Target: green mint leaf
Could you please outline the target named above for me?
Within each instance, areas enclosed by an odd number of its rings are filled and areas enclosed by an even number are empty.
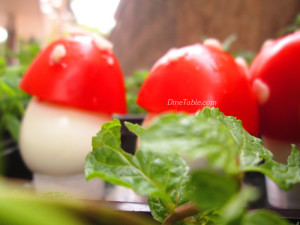
[[[14,139],[14,140],[18,141],[19,139],[20,122],[20,119],[19,119],[14,115],[7,113],[5,114],[4,114],[2,118],[2,122],[7,130],[8,130],[10,134]]]
[[[64,208],[59,202],[52,202],[26,192],[19,192],[18,189],[9,185],[4,186],[2,181],[0,184],[0,218],[1,224],[13,224],[17,225],[26,224],[37,225],[42,224],[47,225],[60,224],[64,224],[85,225],[84,221],[77,219],[74,215],[68,208]]]
[[[273,224],[280,225],[291,225],[291,223],[277,215],[276,214],[266,210],[254,210],[256,211],[249,212],[245,217],[243,220],[242,225],[275,225]]]
[[[259,195],[256,189],[252,187],[248,186],[244,186],[241,190],[231,197],[228,201],[220,210],[220,215],[218,224],[226,225],[237,224],[241,224],[241,221],[246,212],[246,208],[249,202],[251,202],[257,199]]]
[[[133,124],[129,122],[125,122],[126,127],[132,132],[139,136],[140,138],[145,132],[145,128],[144,128],[138,124]]]
[[[103,124],[101,131],[93,139],[93,151],[89,153],[86,159],[85,172],[87,179],[95,178],[97,177],[114,184],[133,189],[137,194],[158,197],[168,203],[172,203],[170,194],[181,182],[184,177],[186,177],[189,169],[187,165],[178,155],[172,154],[168,155],[156,152],[142,151],[143,150],[137,151],[136,155],[134,156],[123,151],[120,145],[120,129],[121,125],[119,121],[116,119],[113,121]]]
[[[230,173],[237,173],[238,169],[237,160],[242,143],[230,130],[234,128],[239,130],[243,130],[241,122],[232,117],[226,117],[217,109],[204,108],[204,110],[195,115],[180,114],[170,114],[164,115],[156,119],[145,131],[137,125],[132,126],[128,126],[129,130],[140,136],[140,148],[144,150],[155,152],[176,153],[181,155],[188,160],[194,161],[204,157],[207,158],[212,167],[224,169]]]
[[[140,137],[139,145],[140,149],[134,156],[123,151],[120,146],[120,122],[116,120],[104,124],[101,130],[93,140],[93,151],[87,156],[85,172],[88,179],[97,177],[117,185],[121,185],[132,189],[139,194],[149,196],[149,204],[155,219],[162,222],[171,214],[170,219],[175,219],[171,216],[177,216],[176,207],[192,202],[205,211],[179,222],[177,224],[214,224],[227,225],[240,224],[251,225],[256,219],[261,217],[268,221],[277,220],[269,213],[247,214],[246,207],[248,202],[254,200],[258,194],[251,188],[240,188],[241,175],[246,171],[259,171],[269,176],[283,188],[289,187],[299,180],[300,157],[298,151],[294,147],[286,165],[280,164],[274,161],[272,153],[263,146],[261,140],[250,135],[244,130],[240,121],[233,117],[227,117],[217,109],[206,108],[195,115],[179,114],[167,114],[158,118],[146,129],[126,122],[126,126]],[[204,156],[212,167],[205,170],[195,170],[188,176],[188,165],[177,155],[182,155],[184,158],[198,160]]]
[[[161,200],[160,198],[156,197],[152,197],[148,198],[148,204],[150,208],[151,212],[152,215],[155,220],[162,223],[169,214],[170,213],[164,204]]]
[[[243,133],[244,145],[241,152],[240,162],[242,170],[246,170],[249,167],[255,166],[261,163],[265,160],[272,160],[273,158],[273,154],[267,149],[263,146],[262,140],[251,135],[245,131]]]
[[[145,79],[149,72],[148,70],[136,70],[132,75],[125,78],[126,96],[127,109],[128,113],[135,114],[145,113],[147,111],[136,104],[136,102],[139,91]]]
[[[218,211],[216,210],[206,210],[202,211],[195,216],[193,217],[195,218],[197,222],[193,224],[206,225],[220,225],[219,222],[220,215]]]
[[[205,209],[203,210],[214,208],[219,208],[226,204],[229,199],[236,194],[239,190],[239,185],[236,179],[224,174],[210,170],[198,170],[191,173],[191,177],[186,189],[188,194],[189,198],[193,200],[201,210]]]
[[[293,150],[291,157],[287,165],[278,163],[273,160],[273,154],[263,146],[261,139],[255,137],[245,131],[240,121],[234,117],[226,116],[217,109],[211,108],[206,108],[202,111],[199,111],[196,115],[178,114],[167,114],[160,117],[153,121],[147,129],[142,128],[138,125],[127,125],[129,129],[140,137],[140,148],[149,151],[172,153],[180,154],[184,158],[192,163],[202,158],[206,158],[212,167],[221,169],[231,174],[236,174],[247,171],[257,171],[262,173],[269,177],[283,189],[287,190],[292,188],[294,184],[300,182],[300,157],[297,151]]]
[[[19,186],[19,184],[15,184],[1,179],[0,184],[0,218],[1,224],[10,225],[81,225],[90,225],[94,224],[109,225],[115,224],[140,225],[157,225],[154,221],[136,214],[130,214],[121,212],[101,204],[95,204],[80,200],[62,193],[49,193],[41,195],[34,193]]]
[[[25,110],[24,110],[29,100],[29,95],[19,89],[19,84],[22,73],[19,66],[9,66],[5,68],[4,74],[0,74],[0,116],[0,139],[6,138],[4,134],[9,133],[17,142],[18,140],[20,121]]]
[[[9,97],[13,97],[17,94],[15,92],[11,87],[1,80],[0,81],[0,91],[1,95],[5,95]]]
[[[161,201],[161,199],[157,197],[150,197],[148,200],[149,207],[150,207],[153,218],[160,222],[163,222],[169,214],[171,212],[177,207],[189,202],[189,198],[187,197],[185,189],[188,181],[188,177],[185,177],[180,184],[175,187],[170,194],[172,201],[171,207],[170,208],[170,204],[166,205],[165,202]]]
[[[293,144],[292,146],[292,150],[291,154],[288,159],[287,165],[282,164],[278,163],[271,159],[268,159],[263,163],[259,165],[255,165],[251,166],[245,168],[245,171],[255,171],[260,172],[264,174],[274,181],[280,188],[284,190],[288,190],[292,188],[296,183],[300,183],[300,153]]]
[[[6,66],[6,58],[4,56],[0,56],[0,76],[5,72]]]

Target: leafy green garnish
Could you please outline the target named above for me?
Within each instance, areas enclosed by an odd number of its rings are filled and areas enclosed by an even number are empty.
[[[168,114],[160,117],[145,130],[136,124],[125,123],[129,129],[140,137],[140,148],[147,151],[157,152],[176,153],[192,161],[196,161],[200,158],[206,157],[213,168],[222,168],[228,173],[237,175],[246,171],[258,171],[268,176],[283,189],[287,190],[292,188],[294,183],[300,183],[300,154],[295,147],[288,161],[288,165],[279,164],[273,160],[273,154],[263,146],[261,139],[251,136],[243,127],[241,122],[234,117],[226,116],[217,109],[206,108],[202,111],[199,111],[196,115],[178,114]]]
[[[247,63],[247,65],[251,65],[252,62],[257,54],[258,53],[251,50],[241,50],[243,51],[239,51],[235,52],[232,54],[234,58],[241,57],[245,59]]]
[[[98,203],[93,205],[91,202],[83,201],[56,193],[51,193],[48,195],[38,195],[24,190],[17,186],[2,180],[0,180],[0,224],[19,225],[29,224],[32,225],[77,225],[90,225],[99,224],[104,225],[119,224],[142,225],[150,225],[155,224],[147,218],[114,210],[104,205]]]
[[[0,108],[0,140],[5,139],[5,132],[8,132],[14,139],[14,140],[18,141],[18,136],[20,124],[20,121],[25,110],[25,108],[29,100],[29,95],[19,89],[19,83],[22,75],[21,71],[22,69],[18,66],[13,66],[5,68],[5,74],[0,74],[0,103],[1,101]]]
[[[164,154],[148,151],[138,151],[135,156],[125,152],[121,149],[120,134],[121,123],[116,118],[114,121],[103,124],[101,131],[93,139],[93,145],[94,151],[88,154],[86,159],[85,172],[87,179],[99,177],[106,181],[119,185],[133,189],[137,193],[141,195],[147,195],[162,198],[167,203],[172,202],[170,195],[172,191],[182,180],[187,175],[188,169],[187,164],[178,156],[174,154]]]
[[[238,173],[238,160],[239,150],[242,144],[239,139],[232,134],[232,126],[240,129],[241,126],[240,121],[236,122],[231,117],[227,117],[229,121],[225,120],[225,116],[217,110],[209,110],[208,108],[194,116],[195,115],[179,114],[168,114],[159,118],[147,128],[147,133],[139,125],[127,123],[126,124],[129,130],[137,134],[140,138],[140,148],[146,151],[150,151],[170,153],[175,153],[179,154],[190,161],[195,161],[201,158],[206,157],[210,162],[213,167],[224,169],[230,173]],[[236,123],[235,124],[228,126],[230,122]]]
[[[246,162],[243,168],[244,171],[253,171],[260,172],[266,175],[271,179],[280,187],[285,190],[288,190],[292,188],[296,183],[300,183],[300,153],[293,144],[291,154],[289,157],[286,165],[279,163],[269,158],[263,163],[259,165],[246,165]],[[249,160],[247,156],[245,156],[246,160]]]
[[[239,191],[239,185],[237,180],[224,174],[209,170],[195,170],[191,175],[190,183],[187,186],[187,192],[189,196],[189,199],[193,199],[200,209],[204,209],[219,208],[221,207],[231,198]]]
[[[17,53],[10,51],[12,50],[5,49],[6,55],[13,59],[17,60],[19,63],[10,65],[4,56],[0,56],[0,121],[0,142],[6,139],[10,136],[16,141],[18,141],[18,137],[20,124],[21,119],[25,110],[25,108],[30,98],[30,96],[18,88],[21,78],[28,67],[34,58],[38,54],[40,47],[38,43],[32,41],[28,42],[20,41],[19,46],[19,50]]]
[[[128,113],[135,114],[145,113],[147,111],[146,110],[138,106],[136,102],[139,91],[145,79],[149,72],[148,70],[137,70],[130,76],[125,78],[126,93],[127,109]]]
[[[286,225],[291,224],[277,215],[266,210],[257,210],[252,212],[251,212],[246,215],[243,221],[243,225],[270,225],[274,224],[279,225]]]
[[[2,122],[3,124],[14,139],[15,140],[19,140],[20,121],[20,119],[15,115],[13,115],[9,113],[5,113],[2,118]]]
[[[299,182],[299,152],[294,148],[286,166],[274,161],[272,153],[263,146],[261,140],[252,136],[244,130],[240,121],[233,117],[227,117],[217,109],[206,108],[195,115],[181,114],[166,114],[156,119],[146,129],[136,124],[126,123],[127,128],[139,136],[139,149],[134,156],[124,152],[120,146],[120,122],[116,120],[104,124],[101,130],[93,140],[93,151],[87,156],[85,172],[88,179],[99,177],[106,181],[133,189],[136,193],[149,196],[148,202],[154,218],[164,224],[216,224],[220,225],[243,224],[250,224],[257,218],[262,217],[266,225],[273,224],[274,220],[278,220],[280,225],[287,223],[271,213],[258,212],[250,214],[246,210],[248,202],[255,200],[258,196],[256,189],[248,187],[242,188],[241,182],[245,171],[259,171],[268,176],[282,188],[287,189],[291,188],[294,184]],[[194,168],[188,173],[189,168],[180,156],[192,163],[203,158],[207,159],[206,168]]]
[[[300,29],[300,13],[298,13],[295,18],[293,22],[293,23],[290,24],[279,31],[277,35],[278,37],[289,34],[290,33],[292,33]]]
[[[243,217],[248,214],[247,213],[247,207],[248,203],[256,200],[259,194],[258,193],[256,189],[252,187],[246,186],[238,192],[235,193],[223,206],[219,211],[220,216],[219,219],[219,224],[229,225],[230,224],[242,224]]]
[[[172,203],[168,202],[168,204],[165,203],[164,200],[158,197],[152,197],[154,196],[148,198],[148,203],[151,210],[152,215],[157,221],[162,222],[164,221],[171,212],[174,212],[174,210],[182,205],[187,204],[189,201],[187,197],[186,191],[187,187],[188,177],[185,177],[179,185],[174,189],[172,191],[170,195],[171,197]]]

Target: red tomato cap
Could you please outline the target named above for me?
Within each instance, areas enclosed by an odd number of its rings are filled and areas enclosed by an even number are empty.
[[[142,86],[138,96],[137,103],[150,112],[159,113],[169,111],[183,111],[193,113],[207,106],[218,108],[227,116],[234,116],[241,120],[246,130],[254,135],[258,135],[258,112],[256,99],[250,88],[250,84],[244,71],[238,66],[230,55],[218,49],[198,44],[171,50],[156,62]]]
[[[300,32],[296,32],[273,41],[269,41],[268,44],[263,47],[252,63],[250,69],[251,83],[259,99],[263,97],[263,100],[259,106],[259,116],[261,131],[262,135],[275,139],[290,141],[300,141]]]
[[[42,100],[91,111],[109,113],[126,113],[125,87],[122,72],[116,58],[111,50],[111,44],[103,38],[97,36],[93,37],[88,35],[77,34],[55,41],[39,53],[25,74],[20,84],[20,88],[28,93],[37,97]]]

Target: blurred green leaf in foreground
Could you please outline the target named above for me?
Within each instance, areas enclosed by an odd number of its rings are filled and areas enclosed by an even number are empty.
[[[49,195],[38,195],[24,190],[24,188],[17,186],[6,181],[0,180],[0,224],[15,225],[86,225],[110,225],[114,224],[135,225],[153,225],[154,222],[144,217],[127,212],[120,212],[98,203],[87,202],[74,199],[68,196],[61,194],[57,195],[53,194]]]

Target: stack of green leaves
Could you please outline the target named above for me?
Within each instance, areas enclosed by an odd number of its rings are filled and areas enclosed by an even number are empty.
[[[288,190],[296,183],[300,183],[300,154],[294,147],[286,165],[280,164],[274,161],[272,153],[263,146],[261,140],[252,136],[244,130],[240,121],[233,117],[227,117],[217,109],[206,108],[195,115],[179,114],[166,114],[156,119],[147,129],[135,124],[126,123],[127,128],[139,136],[139,149],[134,156],[121,150],[120,131],[120,122],[116,120],[104,124],[100,132],[93,139],[93,150],[86,158],[85,174],[88,179],[100,178],[113,184],[133,189],[138,194],[148,196],[148,202],[154,219],[164,224],[184,224],[188,225],[197,224],[211,224],[226,225],[239,224],[244,225],[260,224],[269,225],[269,224],[290,224],[278,216],[266,210],[257,210],[249,212],[246,205],[258,197],[258,193],[255,188],[242,185],[243,174],[247,171],[259,171],[268,176],[283,189]],[[206,161],[205,166],[195,167],[195,163],[204,158]],[[193,165],[191,170],[187,162]]]

